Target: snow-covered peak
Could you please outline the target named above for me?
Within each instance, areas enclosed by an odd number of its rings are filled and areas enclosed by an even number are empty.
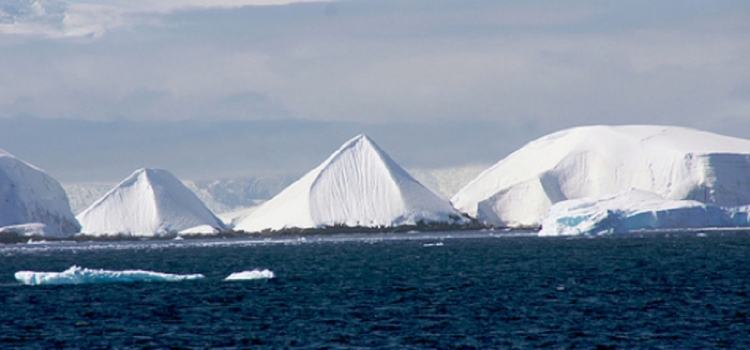
[[[461,220],[450,204],[419,183],[397,164],[366,135],[358,135],[344,144],[325,161],[239,222],[235,229],[249,231],[276,230],[293,227],[302,228],[333,226],[338,225],[375,227],[414,224],[420,221],[453,223]]]
[[[23,235],[41,235],[49,237],[68,237],[78,232],[80,226],[71,212],[67,195],[59,183],[42,170],[19,159],[4,150],[0,150],[0,227],[6,227],[0,231],[7,232],[12,232]]]
[[[157,236],[177,232],[198,226],[207,225],[218,230],[224,230],[223,223],[178,179],[167,170],[144,168],[137,170],[84,211],[77,216],[83,226],[82,232],[86,234],[105,235]]]
[[[653,192],[668,199],[690,199],[722,206],[734,206],[750,203],[750,145],[750,141],[682,127],[634,125],[630,126],[590,126],[568,129],[545,136],[529,143],[485,171],[455,195],[452,200],[456,208],[489,224],[515,226],[537,226],[549,207],[559,201],[611,194],[632,188]]]

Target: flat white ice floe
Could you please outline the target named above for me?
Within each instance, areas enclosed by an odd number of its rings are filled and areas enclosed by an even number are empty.
[[[634,189],[609,196],[593,197],[565,201],[554,204],[543,221],[539,236],[580,235],[595,235],[617,233],[627,233],[633,230],[653,229],[728,227],[747,225],[747,214],[743,225],[741,211],[737,209],[732,212],[713,205],[690,200],[668,200],[654,193]]]
[[[275,274],[271,270],[265,269],[262,270],[256,269],[255,270],[238,272],[233,273],[226,277],[225,281],[254,280],[263,279],[270,279],[275,278]]]
[[[75,284],[112,283],[133,282],[171,282],[203,279],[205,275],[199,274],[190,274],[184,275],[172,274],[140,270],[131,270],[115,271],[99,269],[90,269],[73,266],[62,272],[48,272],[20,271],[15,273],[16,280],[27,285],[42,285]]]
[[[588,126],[568,129],[545,136],[529,143],[486,170],[456,194],[451,200],[457,209],[487,224],[514,227],[531,227],[540,225],[543,216],[553,204],[568,200],[611,195],[633,188],[651,192],[670,200],[692,200],[724,207],[732,207],[750,204],[750,141],[681,127],[659,126]]]
[[[418,182],[396,163],[367,136],[361,134],[347,142],[320,165],[289,186],[276,196],[263,204],[235,225],[235,229],[250,232],[291,228],[321,228],[329,226],[369,227],[389,227],[416,224],[420,222],[429,223],[461,224],[467,221],[449,203]]]
[[[142,168],[136,171],[76,217],[82,225],[82,233],[90,235],[105,236],[136,236],[151,237],[177,233],[184,230],[186,234],[220,232],[225,228],[224,224],[208,209],[200,199],[172,174],[167,170]]]

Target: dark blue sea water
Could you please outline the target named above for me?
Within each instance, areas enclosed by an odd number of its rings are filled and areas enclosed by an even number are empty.
[[[568,239],[564,238],[499,237],[487,232],[452,233],[440,234],[352,236],[271,242],[233,241],[201,241],[27,245],[0,246],[0,348],[151,348],[171,347],[202,348],[562,348],[750,348],[750,236],[745,233],[712,233],[704,237],[691,233]],[[41,286],[24,286],[14,281],[13,273],[20,270],[61,271],[73,265],[114,270],[139,269],[183,274],[202,273],[207,277],[200,281]],[[230,273],[258,268],[274,270],[275,279],[234,282],[221,281]]]

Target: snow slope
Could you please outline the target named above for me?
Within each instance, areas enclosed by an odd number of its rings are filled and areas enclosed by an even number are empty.
[[[659,126],[588,126],[569,129],[548,135],[531,142],[483,172],[453,197],[452,201],[457,209],[485,223],[502,226],[538,226],[543,216],[552,204],[565,200],[613,194],[632,188],[653,192],[663,197],[676,200],[687,199],[728,207],[750,204],[750,141],[681,127]]]
[[[136,171],[84,211],[77,216],[82,225],[82,233],[93,235],[158,236],[206,225],[220,231],[224,229],[223,223],[187,188],[173,174],[165,170],[143,168]]]
[[[70,237],[80,230],[80,226],[71,211],[67,195],[59,183],[43,171],[23,161],[0,149],[0,231],[7,232],[12,232],[23,235],[42,235],[48,237]]]
[[[692,200],[674,200],[666,199],[654,193],[632,189],[617,194],[598,197],[590,197],[559,202],[552,206],[543,221],[539,236],[577,235],[581,234],[592,235],[615,233],[627,233],[632,230],[647,229],[730,227],[735,226],[728,211],[716,206]]]
[[[360,135],[347,142],[328,159],[236,224],[235,229],[251,232],[289,228],[318,228],[337,225],[370,227],[395,226],[414,224],[420,221],[452,223],[464,220],[448,201],[441,198],[418,182],[399,166],[370,139],[364,135]]]

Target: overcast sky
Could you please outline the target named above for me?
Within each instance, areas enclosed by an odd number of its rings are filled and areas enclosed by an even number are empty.
[[[682,125],[750,138],[750,1],[668,1],[448,1],[422,0],[313,2],[262,0],[220,0],[14,1],[0,0],[0,118],[17,121],[1,124],[9,127],[27,119],[52,134],[64,124],[81,128],[80,134],[97,133],[88,148],[63,137],[39,140],[33,147],[22,142],[26,134],[4,131],[1,135],[17,135],[12,141],[0,139],[1,147],[69,180],[83,179],[82,166],[110,167],[103,146],[109,130],[117,129],[124,148],[108,145],[109,156],[120,156],[142,140],[134,133],[130,139],[118,125],[136,125],[132,131],[157,126],[176,137],[202,123],[216,123],[211,135],[196,136],[199,128],[187,135],[217,140],[211,154],[186,145],[184,151],[202,157],[215,157],[217,163],[246,162],[258,169],[284,170],[284,166],[261,162],[259,156],[226,157],[217,150],[245,146],[237,142],[224,145],[223,127],[256,127],[255,151],[267,138],[302,137],[272,154],[289,154],[307,146],[315,151],[287,164],[294,171],[319,162],[358,129],[372,129],[387,140],[380,145],[405,166],[440,166],[434,154],[439,145],[466,153],[483,148],[476,154],[454,154],[445,166],[482,162],[493,163],[530,138],[575,125],[648,123]],[[208,175],[173,147],[140,163],[181,168],[184,177]],[[331,142],[310,138],[315,147],[304,144],[308,132],[285,136],[282,125],[325,125]],[[419,141],[398,141],[408,136],[403,123],[412,128],[430,125],[435,133],[462,132],[450,140],[420,135]],[[45,154],[45,148],[77,152],[78,163]],[[225,165],[216,175],[234,175],[250,169]],[[138,165],[138,154],[130,154],[133,163],[121,163],[120,168]],[[488,130],[509,141],[504,143],[486,135]],[[91,177],[106,178],[123,171],[115,170]],[[456,125],[475,123],[461,130]]]

